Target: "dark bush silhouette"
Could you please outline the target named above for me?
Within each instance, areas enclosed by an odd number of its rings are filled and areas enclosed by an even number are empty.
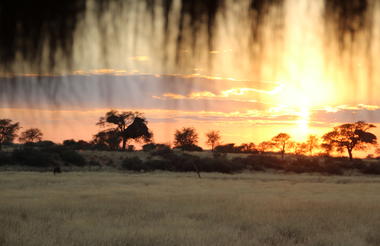
[[[169,145],[165,144],[157,144],[153,143],[149,143],[142,146],[143,151],[156,151],[165,150],[169,150],[171,149]]]
[[[181,146],[175,147],[175,149],[179,149],[183,151],[203,151],[203,149],[201,147],[194,144],[185,144],[187,145],[183,145]]]
[[[0,166],[3,165],[8,165],[13,163],[13,161],[11,153],[5,152],[1,152],[0,150]]]
[[[375,175],[380,175],[380,162],[378,161],[374,162],[372,162],[367,165],[363,168],[361,169],[362,173],[366,174]]]
[[[32,148],[24,148],[22,149],[17,149],[13,151],[12,157],[14,161],[15,162],[22,165],[37,167],[48,167],[55,164],[59,157],[52,153]]]
[[[130,158],[125,158],[122,163],[121,168],[126,170],[137,171],[145,171],[149,170],[148,164],[147,166],[142,160],[137,157],[132,157]]]
[[[72,139],[68,139],[70,140],[64,140],[63,142],[63,146],[64,146],[71,149],[76,150],[89,150],[93,148],[93,146],[89,143],[83,140],[80,140],[76,141]]]
[[[57,151],[57,154],[58,152],[60,158],[63,162],[67,164],[71,164],[77,166],[82,166],[86,165],[86,161],[82,155],[81,155],[77,152],[73,150],[67,149],[62,149]]]
[[[156,144],[152,143],[147,143],[149,144],[146,144],[142,146],[142,150],[146,152],[148,151],[152,151],[156,149]]]
[[[230,143],[230,144],[219,145],[214,148],[215,152],[228,153],[235,153],[237,151],[235,147],[235,144],[234,143]]]

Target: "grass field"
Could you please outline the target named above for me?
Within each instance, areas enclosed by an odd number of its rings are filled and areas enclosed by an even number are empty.
[[[55,176],[50,173],[26,172],[0,172],[0,245],[182,245],[308,245],[312,246],[339,245],[343,246],[380,245],[380,179],[375,177],[353,176],[338,177],[333,176],[266,174],[246,174],[228,175],[209,173],[199,180],[194,173],[149,173],[137,174],[114,172],[73,172]]]

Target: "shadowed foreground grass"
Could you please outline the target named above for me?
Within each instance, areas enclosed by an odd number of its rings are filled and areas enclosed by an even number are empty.
[[[241,174],[235,175],[205,174],[203,180],[190,173],[152,173],[144,174],[80,172],[64,173],[58,177],[48,173],[22,172],[1,172],[0,177],[0,245],[249,245],[340,245],[345,246],[380,245],[380,178],[359,176],[351,177],[335,177],[300,175],[264,174]]]

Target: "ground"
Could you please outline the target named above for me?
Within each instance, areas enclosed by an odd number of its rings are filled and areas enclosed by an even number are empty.
[[[310,246],[335,245],[349,246],[380,245],[380,179],[376,177],[352,176],[291,175],[267,173],[229,175],[209,173],[199,180],[194,173],[175,173],[157,172],[151,173],[85,172],[67,172],[55,177],[52,173],[26,172],[0,172],[0,245],[182,245],[306,245]]]

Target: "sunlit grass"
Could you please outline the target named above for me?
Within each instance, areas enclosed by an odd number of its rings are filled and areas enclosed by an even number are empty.
[[[73,172],[55,176],[50,173],[22,172],[1,172],[0,177],[0,245],[265,245],[380,245],[380,180],[374,177],[353,176],[349,177],[331,177],[313,175],[249,174],[227,175],[209,173],[198,179],[194,173],[154,173],[140,174],[101,172]]]

